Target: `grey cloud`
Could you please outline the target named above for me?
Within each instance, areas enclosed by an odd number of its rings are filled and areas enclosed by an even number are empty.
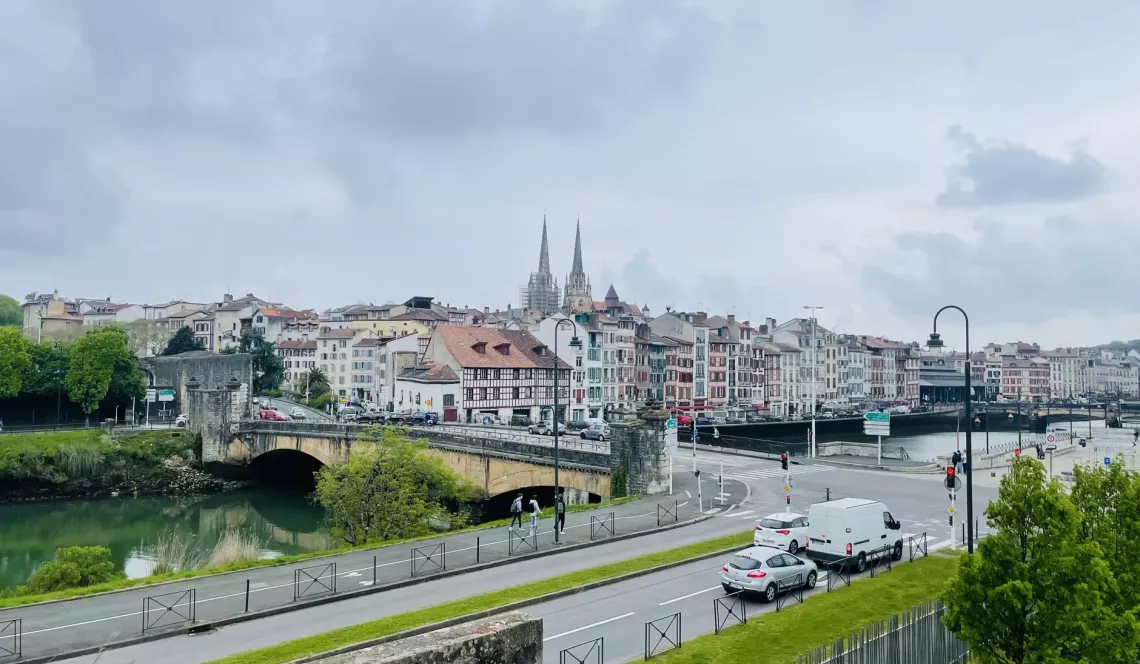
[[[1067,160],[1054,159],[1025,146],[1007,142],[985,145],[977,137],[954,125],[948,131],[948,138],[965,152],[965,163],[949,169],[947,187],[935,200],[943,207],[967,207],[996,206],[1021,203],[1045,203],[1078,200],[1103,191],[1105,187],[1106,167],[1083,149],[1075,149]]]
[[[862,282],[867,291],[883,293],[897,312],[907,315],[932,315],[936,307],[953,303],[965,308],[973,321],[988,325],[1011,323],[1034,324],[1063,313],[1081,309],[1101,315],[1138,311],[1131,281],[1123,267],[1135,264],[1135,247],[1140,241],[1140,223],[1079,223],[1071,219],[1051,219],[1041,225],[1054,228],[1052,234],[1023,229],[1011,229],[989,220],[975,223],[975,239],[971,242],[949,233],[901,233],[894,239],[899,248],[922,257],[925,263],[924,274],[906,274],[874,265],[863,268]],[[1057,235],[1056,224],[1069,224],[1069,230]]]

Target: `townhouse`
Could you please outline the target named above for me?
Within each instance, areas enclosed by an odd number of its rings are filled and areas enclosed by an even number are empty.
[[[670,337],[660,337],[663,341],[665,348],[665,408],[669,410],[684,410],[691,409],[693,402],[694,360],[694,347],[692,342]]]
[[[652,333],[682,343],[691,345],[692,373],[690,399],[684,399],[678,393],[676,409],[686,411],[700,411],[710,408],[708,388],[709,356],[709,328],[707,323],[708,317],[705,312],[689,313],[669,310],[664,314],[653,319],[649,322]],[[683,347],[676,352],[675,359],[684,359]],[[678,390],[683,389],[683,383],[678,382],[675,386]],[[687,367],[678,367],[680,374],[684,374]],[[683,404],[684,400],[690,403]]]
[[[665,399],[666,348],[672,346],[674,342],[652,333],[648,324],[640,323],[635,329],[636,359],[635,366],[637,391],[636,398],[637,403],[664,403]]]
[[[735,347],[734,341],[710,329],[708,339],[708,404],[716,408],[722,408],[728,404],[728,355],[730,346]],[[735,371],[733,377],[735,381]]]
[[[276,344],[276,354],[282,359],[285,388],[304,394],[308,391],[308,372],[316,367],[318,343],[317,339],[283,339]]]

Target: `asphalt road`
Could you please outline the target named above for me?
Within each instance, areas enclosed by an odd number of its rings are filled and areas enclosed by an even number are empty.
[[[504,567],[298,611],[226,627],[211,635],[180,637],[104,653],[98,662],[201,662],[229,654],[454,599],[730,533],[751,530],[754,520],[786,508],[779,462],[698,452],[695,463],[702,472],[699,493],[692,471],[694,459],[683,451],[674,461],[675,498],[683,505],[681,518],[695,516],[698,497],[705,512],[720,512],[747,495],[740,507],[702,523],[671,531],[529,561],[524,559]],[[882,500],[903,524],[902,534],[925,535],[932,550],[949,545],[958,538],[958,528],[951,529],[946,516],[947,496],[938,475],[916,475],[835,467],[822,464],[793,464],[792,510],[806,513],[810,503],[830,497],[859,497]],[[159,591],[151,589],[88,599],[99,603],[81,609],[76,602],[0,612],[0,619],[24,617],[24,656],[54,652],[134,636],[140,630],[142,597]],[[201,579],[184,585],[197,588],[199,622],[242,611],[245,578],[259,578],[251,592],[251,610],[292,602],[294,567]],[[338,557],[338,588],[371,582],[371,552]],[[409,547],[379,553],[385,580],[399,580],[409,576]],[[628,508],[629,518],[617,522],[619,534],[648,520],[644,528],[656,525],[656,512],[645,510],[640,501],[616,508],[619,518]],[[448,548],[448,569],[473,562],[473,535],[457,535]],[[497,529],[497,538],[483,533],[482,560],[507,556],[507,540],[504,529]],[[570,515],[568,534],[577,528],[574,541],[588,539],[589,521],[584,515]],[[995,489],[975,487],[976,516],[981,517],[983,506],[997,494]],[[726,507],[717,506],[722,467]],[[961,515],[965,513],[964,491],[957,500]],[[547,633],[557,633],[561,628],[547,627]],[[93,657],[68,661],[91,662]],[[549,547],[550,534],[542,535]]]

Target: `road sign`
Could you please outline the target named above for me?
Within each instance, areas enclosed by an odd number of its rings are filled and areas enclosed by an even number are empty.
[[[1047,435],[1046,440],[1048,443],[1052,443],[1056,441],[1055,435],[1051,434]]]
[[[952,505],[948,506],[947,510],[950,515],[952,515],[956,513],[956,508]]]
[[[784,487],[783,488],[786,493],[790,492],[791,487],[788,485],[784,485]]]
[[[870,411],[864,414],[864,419],[869,422],[882,422],[889,423],[890,419],[890,414],[886,412],[880,412]]]
[[[1045,449],[1047,451],[1054,451],[1058,448],[1057,447],[1056,445],[1047,445]]]
[[[157,398],[157,389],[147,389],[145,395],[145,402],[155,402]]]
[[[1104,456],[1104,465],[1106,466],[1110,466],[1111,464],[1111,458],[1106,456],[1105,458]]]
[[[166,402],[173,401],[175,397],[175,391],[172,389],[160,389],[157,394],[159,402]]]
[[[864,435],[871,436],[890,436],[890,430],[889,426],[876,423],[865,422],[863,430]]]
[[[665,427],[668,429],[673,429],[677,428],[678,424],[676,418],[670,418],[666,420]]]

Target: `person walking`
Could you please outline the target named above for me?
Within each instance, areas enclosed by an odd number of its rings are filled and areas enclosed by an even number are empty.
[[[519,531],[522,529],[521,515],[523,510],[523,494],[520,492],[512,502],[510,507],[511,519],[509,529],[514,530],[517,521]]]
[[[537,520],[541,512],[537,499],[537,495],[532,495],[529,505],[530,509],[530,534],[533,535],[537,532]]]
[[[560,490],[556,498],[555,507],[555,516],[556,514],[555,528],[560,534],[564,534],[565,530],[565,510],[566,508],[563,490]]]
[[[961,475],[962,469],[962,455],[959,450],[955,450],[952,456],[951,461],[956,473]]]

